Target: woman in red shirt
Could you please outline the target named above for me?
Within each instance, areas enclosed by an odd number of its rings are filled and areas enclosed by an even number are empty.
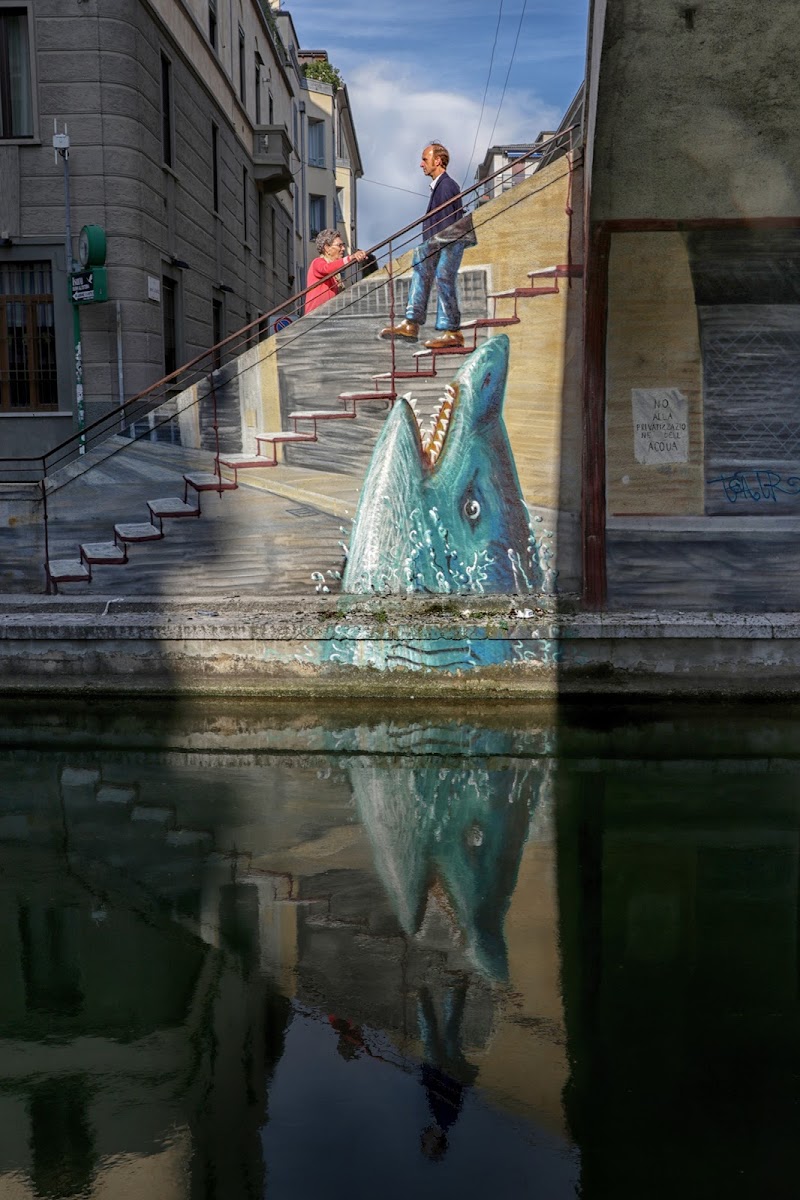
[[[362,250],[357,250],[351,255],[344,254],[344,244],[339,233],[331,229],[325,229],[318,234],[315,243],[320,256],[313,260],[309,268],[307,278],[307,286],[318,285],[306,294],[305,303],[305,311],[306,315],[323,304],[343,290],[343,285],[337,275],[350,261],[364,262],[367,254]]]

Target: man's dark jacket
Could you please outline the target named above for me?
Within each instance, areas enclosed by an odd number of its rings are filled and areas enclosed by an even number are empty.
[[[426,215],[423,222],[423,240],[428,240],[432,234],[440,232],[455,221],[464,216],[462,204],[460,200],[446,205],[441,211],[432,216]],[[431,193],[427,213],[452,200],[461,190],[457,183],[445,172],[438,179],[437,185]]]

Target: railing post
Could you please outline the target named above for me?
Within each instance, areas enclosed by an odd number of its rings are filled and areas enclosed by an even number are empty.
[[[393,243],[391,238],[388,243],[388,260],[387,271],[389,298],[389,327],[395,327],[395,304],[393,250]],[[390,389],[392,393],[396,392],[395,382],[396,362],[396,351],[395,338],[390,336],[391,372]],[[390,403],[393,407],[394,401]]]
[[[215,452],[215,466],[218,482],[221,486],[220,446],[219,441],[219,431],[216,386],[214,379],[215,371],[211,371],[208,377],[211,390],[212,400],[212,427],[214,432]]]
[[[44,537],[45,568],[46,582],[46,595],[52,594],[52,587],[49,566],[49,538],[47,497],[46,478],[44,471],[44,461],[42,467],[42,477],[40,481],[40,487],[42,498],[42,506]]]

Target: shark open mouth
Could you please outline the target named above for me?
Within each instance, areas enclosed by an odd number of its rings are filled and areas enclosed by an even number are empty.
[[[421,424],[417,409],[417,400],[409,393],[404,396],[411,408],[416,420],[423,460],[426,466],[433,467],[442,453],[452,417],[459,396],[459,385],[455,381],[446,386],[444,395],[440,397],[437,406],[427,422]]]

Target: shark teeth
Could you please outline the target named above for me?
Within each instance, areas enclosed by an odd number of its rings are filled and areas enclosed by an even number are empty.
[[[444,443],[449,427],[450,420],[458,397],[458,385],[450,382],[442,395],[438,400],[434,410],[428,420],[422,421],[417,410],[418,400],[409,392],[403,396],[412,409],[417,423],[423,457],[429,465],[433,466],[442,453]]]
[[[448,431],[451,418],[458,395],[458,386],[452,383],[447,385],[444,395],[439,399],[438,405],[432,417],[430,430],[427,439],[423,439],[422,449],[432,467],[441,455]]]

